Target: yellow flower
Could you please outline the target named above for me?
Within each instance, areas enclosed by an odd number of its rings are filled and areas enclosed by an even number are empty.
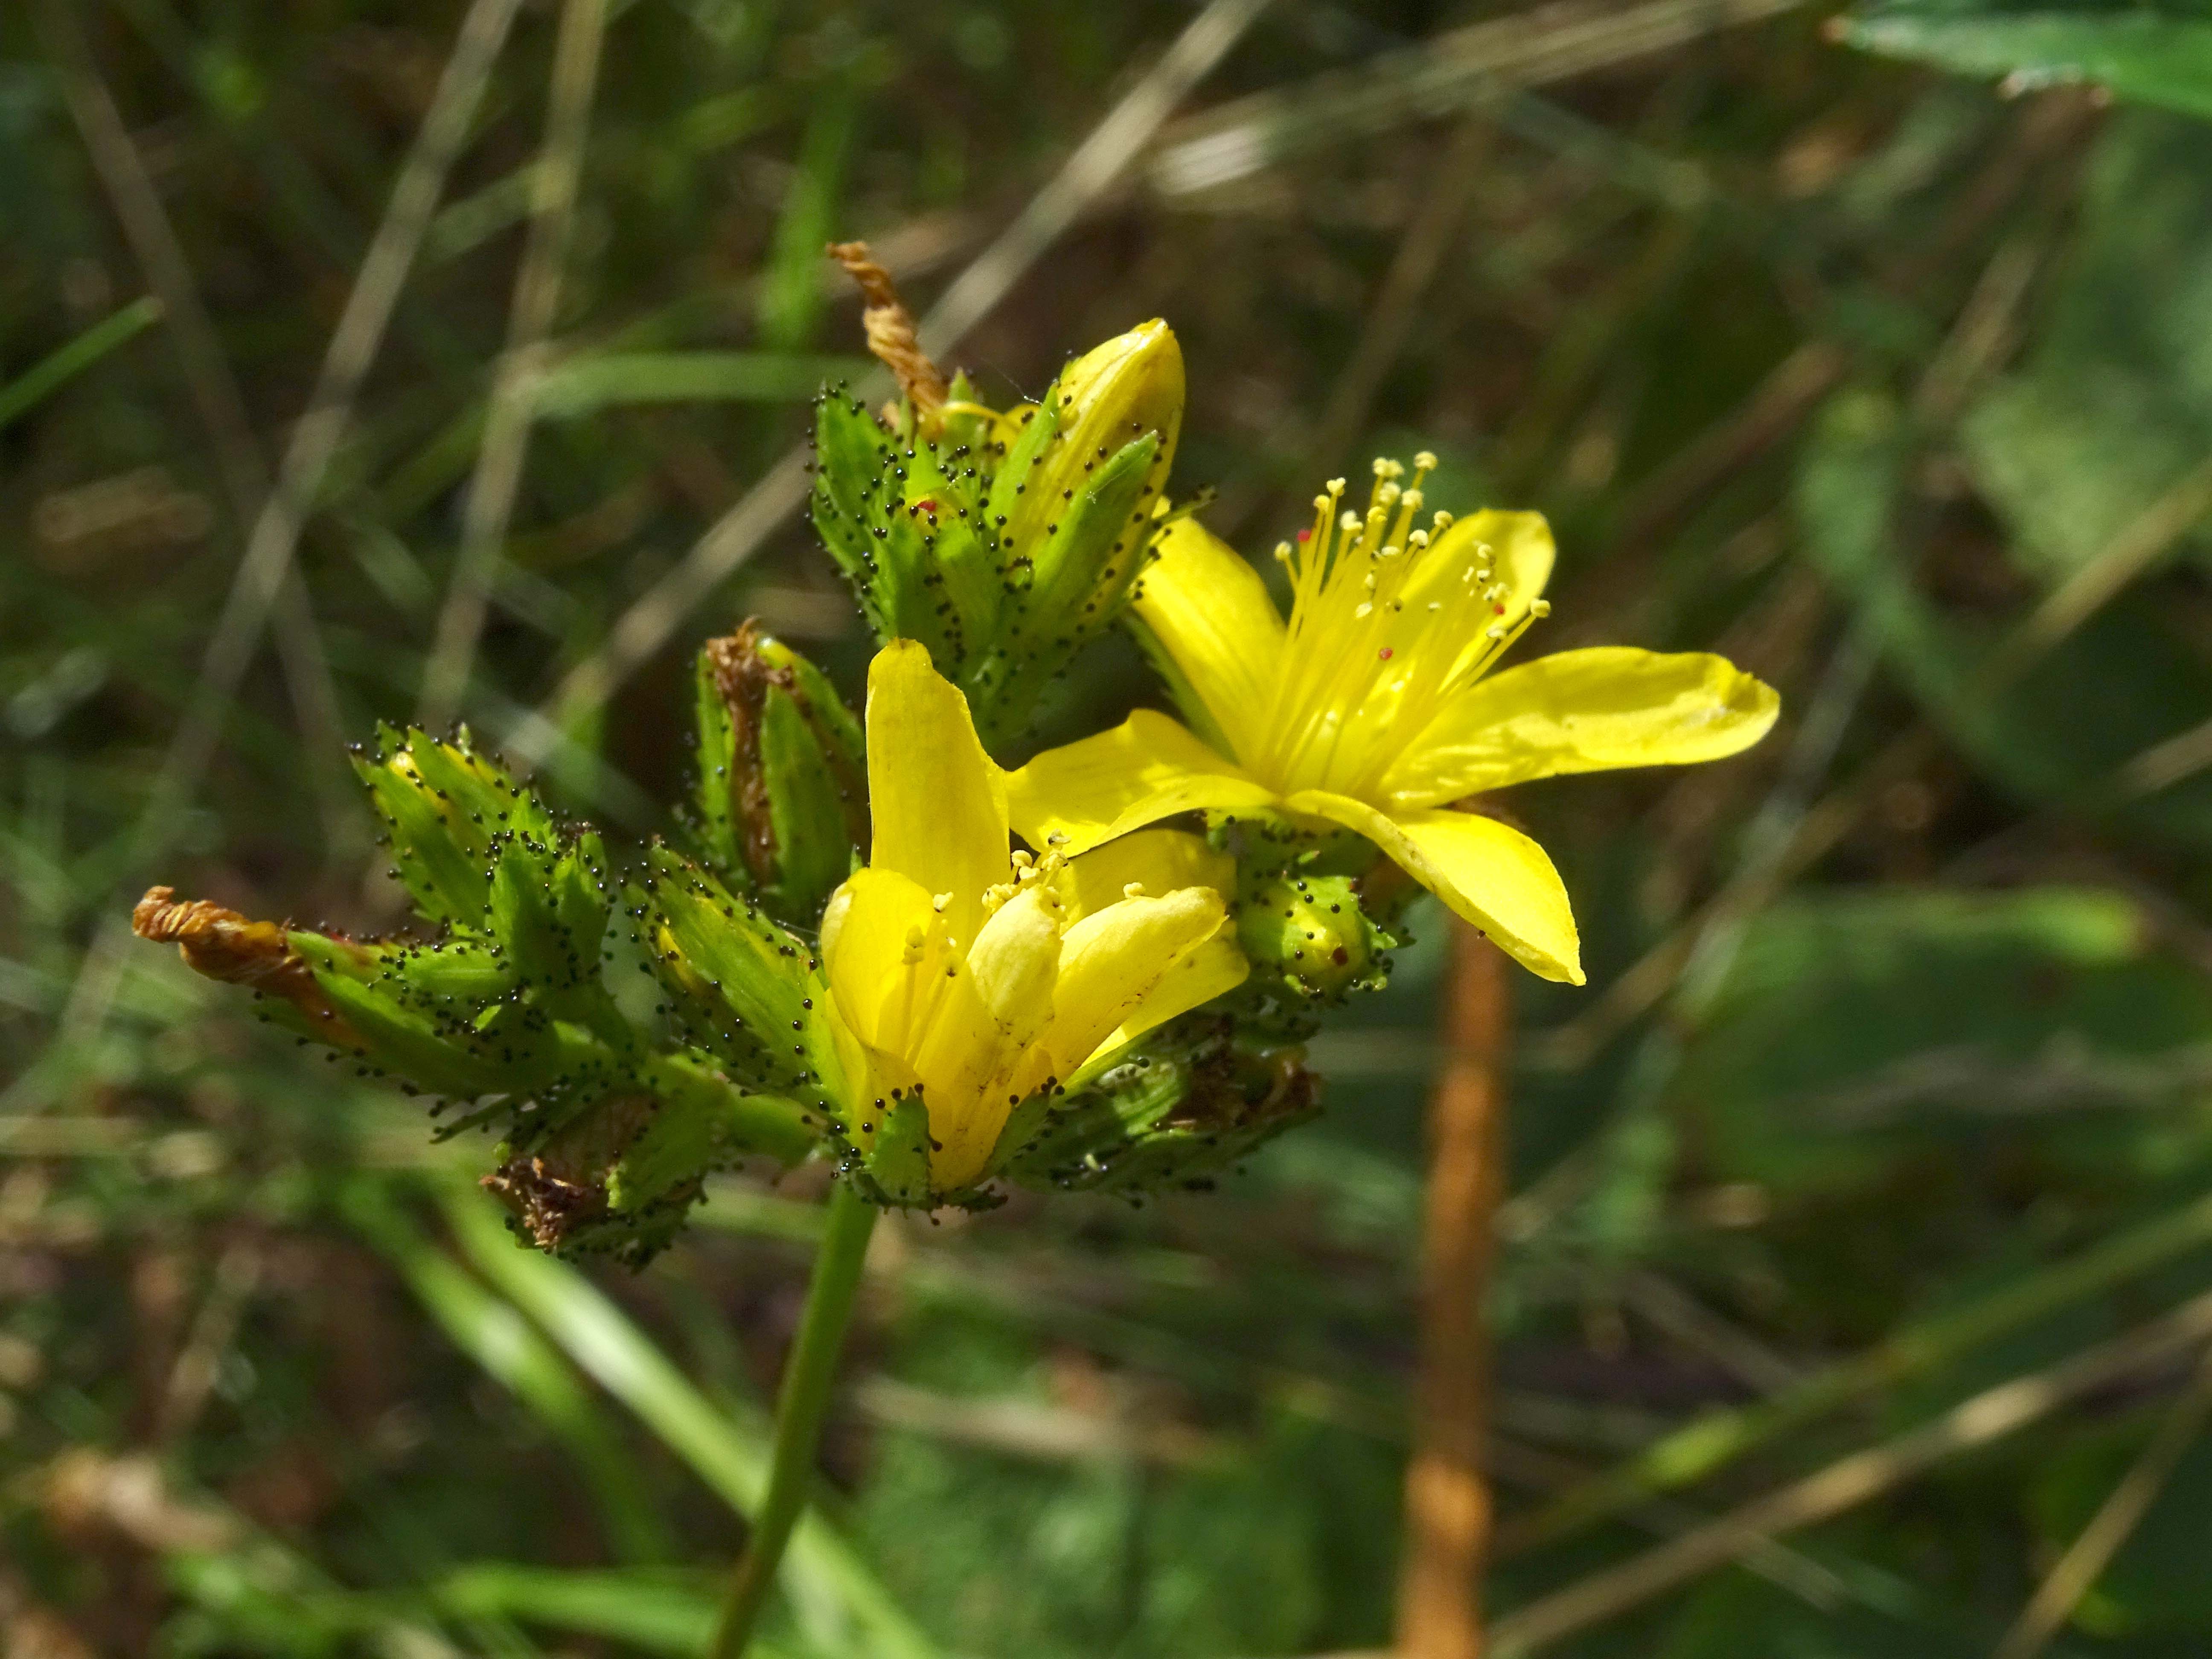
[[[1194,836],[1160,831],[1073,862],[1059,851],[1011,852],[1004,776],[982,751],[962,694],[934,672],[921,645],[896,641],[872,665],[866,715],[872,840],[871,860],[830,896],[821,933],[830,1028],[848,1139],[867,1155],[901,1103],[919,1098],[927,1109],[928,1196],[954,1194],[988,1176],[1008,1115],[1026,1097],[1071,1079],[1139,1033],[1240,983],[1247,965],[1223,930],[1230,863]]]
[[[1381,461],[1366,513],[1344,508],[1342,479],[1316,498],[1315,526],[1275,555],[1289,568],[1293,605],[1285,625],[1255,568],[1189,520],[1169,526],[1134,604],[1139,628],[1196,732],[1159,714],[1141,710],[1116,729],[1042,755],[1006,780],[1014,828],[1036,844],[1051,836],[1073,854],[1186,810],[1278,811],[1354,830],[1539,975],[1580,984],[1577,933],[1566,893],[1547,856],[1534,841],[1492,818],[1449,807],[1470,795],[1545,776],[1612,768],[1717,760],[1756,743],[1777,718],[1775,691],[1717,655],[1603,647],[1564,652],[1492,675],[1498,659],[1548,607],[1540,596],[1554,558],[1550,529],[1539,514],[1486,511],[1415,527],[1431,456],[1419,455],[1411,488],[1396,462]]]

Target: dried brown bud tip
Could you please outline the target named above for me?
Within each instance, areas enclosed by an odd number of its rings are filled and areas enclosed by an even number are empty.
[[[933,415],[948,398],[948,385],[945,376],[921,349],[914,317],[900,297],[888,271],[873,259],[865,240],[829,244],[826,252],[852,276],[866,301],[863,319],[869,349],[895,374],[902,390],[918,414]]]
[[[294,950],[282,925],[252,919],[208,900],[178,902],[171,886],[155,886],[149,890],[132,912],[134,933],[155,943],[176,943],[186,964],[199,975],[220,981],[242,984],[289,1001],[317,1021],[327,1041],[342,1045],[352,1041],[349,1027],[337,1014],[316,981],[308,963]]]

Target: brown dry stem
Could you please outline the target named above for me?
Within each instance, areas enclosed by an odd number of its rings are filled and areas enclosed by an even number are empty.
[[[1494,1219],[1503,1188],[1505,1057],[1510,1027],[1507,959],[1486,938],[1457,924],[1444,1018],[1446,1060],[1431,1102],[1421,1293],[1421,1337],[1415,1401],[1414,1446],[1406,1477],[1406,1531],[1399,1594],[1396,1650],[1408,1659],[1477,1659],[1485,1650],[1480,1586],[1493,1528],[1493,1501],[1482,1469],[1490,1406],[1490,1357],[1483,1307],[1494,1254]]]

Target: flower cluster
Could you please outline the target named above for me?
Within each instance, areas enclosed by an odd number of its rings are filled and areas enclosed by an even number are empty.
[[[1164,498],[1183,403],[1181,354],[1165,324],[1148,323],[1076,360],[1036,404],[997,410],[927,362],[886,284],[874,286],[868,333],[904,389],[882,414],[836,390],[818,404],[814,521],[879,642],[860,718],[807,660],[751,623],[699,654],[697,785],[678,837],[624,861],[587,828],[566,824],[467,738],[388,730],[357,762],[427,934],[371,941],[259,922],[155,889],[136,921],[205,975],[248,985],[295,1034],[455,1107],[444,1128],[495,1128],[501,1147],[487,1182],[541,1247],[647,1258],[669,1240],[710,1171],[744,1158],[831,1160],[859,1192],[885,1206],[988,1205],[1006,1183],[1125,1194],[1200,1184],[1319,1106],[1303,1046],[1333,1005],[1387,978],[1407,899],[1424,887],[1537,975],[1581,983],[1578,937],[1565,890],[1544,851],[1476,798],[1557,773],[1717,759],[1754,744],[1777,717],[1775,693],[1717,656],[1595,647],[1498,666],[1546,611],[1553,540],[1534,513],[1425,513],[1430,456],[1378,463],[1364,508],[1331,481],[1297,538],[1278,547],[1287,611],[1263,574]],[[1002,770],[992,753],[1018,740],[1083,645],[1115,625],[1135,635],[1182,718],[1140,708],[1117,726]]]

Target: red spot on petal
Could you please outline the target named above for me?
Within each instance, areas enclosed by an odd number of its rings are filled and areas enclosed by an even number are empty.
[[[1392,659],[1394,653],[1393,648],[1387,646],[1379,649],[1378,655],[1378,660],[1388,661]]]
[[[1502,605],[1498,605],[1493,606],[1496,614],[1501,616],[1506,614],[1506,607]]]
[[[1310,541],[1312,534],[1310,528],[1300,529],[1297,533],[1297,540],[1301,543],[1305,543]]]

